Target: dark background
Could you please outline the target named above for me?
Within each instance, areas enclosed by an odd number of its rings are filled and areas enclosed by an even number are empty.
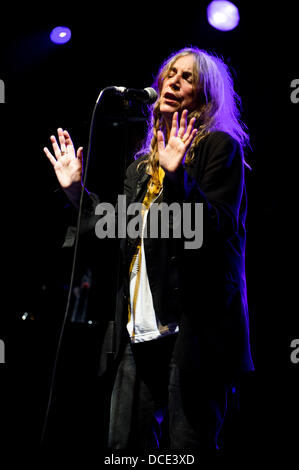
[[[0,337],[5,341],[6,364],[0,365],[4,440],[10,444],[33,449],[39,444],[46,407],[55,353],[66,304],[72,258],[71,253],[63,253],[60,248],[66,221],[65,203],[57,198],[55,174],[42,149],[50,145],[49,138],[59,126],[68,129],[76,147],[83,146],[86,155],[92,110],[100,90],[109,85],[143,88],[151,85],[161,63],[170,53],[185,46],[194,45],[220,55],[231,66],[237,92],[242,96],[243,118],[250,130],[252,151],[246,158],[252,169],[247,178],[248,200],[247,273],[252,347],[256,372],[242,383],[241,414],[236,417],[238,433],[228,430],[228,449],[243,449],[245,454],[274,459],[278,453],[285,458],[292,457],[298,437],[298,380],[299,366],[290,362],[291,340],[299,337],[297,298],[297,129],[299,106],[290,102],[290,82],[299,75],[296,23],[299,14],[291,1],[262,9],[258,2],[235,2],[239,7],[241,19],[237,29],[222,33],[209,26],[206,19],[206,1],[193,3],[134,6],[136,3],[92,5],[87,2],[61,6],[51,2],[35,7],[6,6],[1,33],[0,78],[5,81],[6,103],[0,104],[1,130],[3,275]],[[50,445],[69,444],[75,448],[105,448],[109,381],[99,379],[96,373],[104,321],[114,314],[116,254],[107,241],[94,256],[94,262],[103,265],[100,292],[100,305],[91,302],[85,323],[68,322],[65,330],[47,436]],[[143,132],[143,107],[134,104],[128,111],[119,99],[111,99],[97,112],[88,178],[89,188],[101,194],[102,200],[114,202],[121,189],[124,168],[128,165]],[[58,46],[50,42],[49,33],[57,25],[69,26],[73,36],[67,44]],[[117,169],[119,174],[112,182],[108,175]]]

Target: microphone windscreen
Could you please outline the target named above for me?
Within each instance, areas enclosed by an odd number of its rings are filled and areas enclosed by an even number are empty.
[[[146,89],[144,90],[148,93],[149,97],[147,102],[151,104],[152,104],[158,99],[158,95],[155,89],[151,87],[144,88]]]

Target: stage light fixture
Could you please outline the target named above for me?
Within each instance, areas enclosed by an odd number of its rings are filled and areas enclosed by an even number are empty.
[[[207,15],[208,21],[210,25],[219,30],[224,31],[228,31],[234,29],[238,24],[240,19],[239,14],[238,8],[232,2],[228,1],[221,1],[215,0],[210,3],[207,8]]]
[[[55,27],[51,32],[50,37],[51,41],[55,43],[56,44],[63,44],[69,41],[71,37],[71,30],[68,28],[64,26],[57,26],[59,27]]]

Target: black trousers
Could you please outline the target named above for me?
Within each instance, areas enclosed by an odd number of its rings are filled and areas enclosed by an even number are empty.
[[[170,335],[157,340],[134,344],[128,344],[119,365],[113,389],[111,400],[109,435],[108,447],[112,449],[132,449],[136,450],[159,449],[193,449],[199,452],[215,452],[218,448],[218,437],[223,424],[226,411],[228,386],[222,381],[213,378],[201,377],[193,372],[181,370],[174,364],[173,353],[176,335]]]

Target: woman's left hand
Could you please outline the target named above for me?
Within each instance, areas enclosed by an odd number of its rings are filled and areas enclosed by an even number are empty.
[[[196,119],[193,117],[187,125],[187,120],[188,110],[185,109],[182,113],[180,123],[178,123],[178,112],[174,112],[172,120],[172,125],[168,141],[166,147],[164,136],[162,131],[157,131],[159,162],[161,166],[167,174],[172,174],[178,169],[186,154],[198,130],[193,128]]]

